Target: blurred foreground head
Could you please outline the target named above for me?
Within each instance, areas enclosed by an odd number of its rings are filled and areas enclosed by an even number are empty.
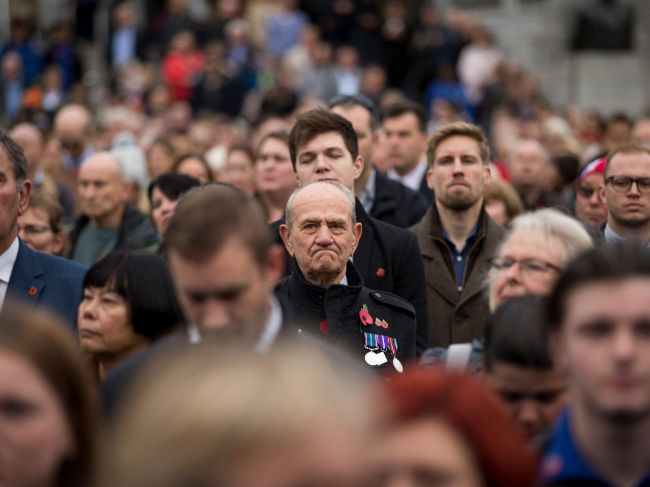
[[[94,451],[95,423],[95,405],[91,397],[90,377],[74,339],[56,319],[47,314],[26,309],[6,302],[0,315],[0,414],[0,486],[30,486],[79,487],[87,485]]]
[[[535,485],[536,463],[532,454],[501,406],[487,389],[470,376],[434,368],[424,368],[402,374],[386,384],[385,391],[393,408],[391,419],[374,442],[376,484],[383,487],[444,485],[451,487],[529,487]]]
[[[268,354],[260,356],[236,347],[217,347],[213,341],[205,340],[198,345],[161,365],[152,367],[133,390],[139,393],[126,402],[111,436],[99,485],[129,487],[150,485],[160,487],[208,486],[251,487],[261,486],[280,487],[299,485],[356,487],[362,485],[359,475],[364,473],[365,441],[377,408],[370,403],[367,388],[372,382],[365,379],[347,359],[324,352],[319,349],[291,343],[276,347]]]

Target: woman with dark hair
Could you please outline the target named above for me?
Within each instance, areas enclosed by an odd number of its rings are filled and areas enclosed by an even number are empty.
[[[91,378],[78,347],[64,325],[48,314],[6,303],[0,315],[0,428],[0,484],[10,486],[83,487],[89,485],[95,452],[97,404],[93,401]]]
[[[148,191],[148,195],[151,211],[150,216],[158,233],[162,235],[166,229],[170,219],[173,216],[175,207],[179,198],[186,192],[192,188],[200,185],[199,181],[192,177],[181,174],[172,173],[160,175],[149,184]]]
[[[83,297],[78,310],[78,331],[82,350],[90,354],[96,364],[99,379],[103,380],[110,369],[135,353],[147,347],[183,322],[183,315],[175,294],[167,263],[161,256],[117,251],[109,254],[94,264],[86,274],[83,285]]]
[[[404,373],[383,384],[389,408],[388,419],[381,436],[375,440],[375,456],[379,485],[386,487],[400,485],[424,486],[439,485],[455,487],[531,487],[535,485],[537,467],[534,455],[509,419],[504,409],[482,384],[470,376],[434,368],[424,368]]]
[[[206,184],[210,182],[214,181],[214,175],[212,169],[205,158],[202,156],[191,154],[186,154],[178,158],[174,164],[172,171],[174,173],[181,174],[195,178],[202,184]]]

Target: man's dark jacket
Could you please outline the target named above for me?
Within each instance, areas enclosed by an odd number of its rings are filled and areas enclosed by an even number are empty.
[[[291,275],[281,280],[276,289],[276,294],[287,301],[298,327],[331,343],[346,349],[362,363],[369,349],[364,347],[364,332],[397,339],[397,357],[402,363],[415,360],[415,311],[412,305],[392,293],[373,290],[363,286],[362,278],[352,263],[348,262],[346,275],[348,280],[348,285],[333,285],[327,288],[307,282],[296,264]],[[365,305],[371,323],[365,324],[361,321],[360,314]],[[391,360],[380,367],[392,367]],[[386,327],[376,324],[386,322]]]
[[[355,210],[357,222],[362,223],[362,235],[358,246],[353,256],[354,265],[362,277],[364,285],[370,289],[390,292],[406,300],[415,308],[417,324],[417,352],[427,349],[429,327],[426,302],[425,275],[417,240],[409,231],[380,221],[369,216],[357,199]],[[278,229],[283,220],[271,224],[277,241],[283,246]],[[287,254],[286,276],[291,273],[293,260]]]
[[[379,171],[375,171],[375,195],[373,204],[370,212],[370,216],[384,222],[403,228],[407,228],[419,222],[427,211],[429,205],[426,200],[422,195],[399,182],[391,179]]]
[[[490,314],[486,289],[488,275],[492,261],[496,258],[499,244],[503,237],[504,231],[486,214],[484,207],[479,215],[476,240],[473,245],[466,265],[462,291],[458,291],[449,248],[443,237],[443,228],[434,202],[420,223],[411,228],[418,240],[426,275],[426,285],[429,325],[429,342],[431,347],[446,347],[454,343],[464,343],[483,338],[485,325]]]
[[[77,311],[82,295],[82,289],[83,281],[87,268],[79,263],[33,250],[23,242],[19,240],[19,249],[8,285],[6,297],[28,303],[52,312],[69,325],[71,330],[76,329]]]
[[[148,251],[155,252],[159,244],[159,236],[149,218],[131,205],[127,205],[124,212],[122,220],[119,227],[116,246],[113,250],[120,249],[136,251]],[[74,255],[74,251],[80,234],[86,226],[90,224],[90,220],[87,216],[82,214],[77,221],[74,228],[71,233],[71,245],[70,256]]]

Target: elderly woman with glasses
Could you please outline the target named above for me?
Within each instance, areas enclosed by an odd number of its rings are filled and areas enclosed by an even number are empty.
[[[571,217],[553,209],[544,209],[519,216],[512,221],[510,231],[503,242],[497,258],[493,263],[493,268],[490,275],[489,292],[490,309],[494,311],[504,302],[514,297],[528,294],[545,295],[550,292],[567,262],[579,253],[593,246],[592,238],[581,224]]]
[[[31,195],[27,208],[18,218],[18,235],[29,247],[35,250],[55,255],[65,255],[67,251],[68,238],[63,225],[64,210],[54,197],[41,191],[34,191]]]

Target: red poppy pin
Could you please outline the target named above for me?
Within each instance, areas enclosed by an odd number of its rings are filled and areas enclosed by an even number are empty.
[[[376,271],[376,275],[378,278],[382,278],[385,277],[386,272],[385,269],[380,267]]]
[[[28,293],[29,296],[35,296],[38,290],[36,287],[33,286],[29,288]]]
[[[324,320],[320,322],[319,327],[321,333],[326,336],[328,335],[328,326],[329,328],[328,321],[326,320]]]
[[[366,304],[363,304],[362,308],[359,313],[359,316],[361,321],[363,325],[372,325],[374,320],[373,319],[369,312]]]

